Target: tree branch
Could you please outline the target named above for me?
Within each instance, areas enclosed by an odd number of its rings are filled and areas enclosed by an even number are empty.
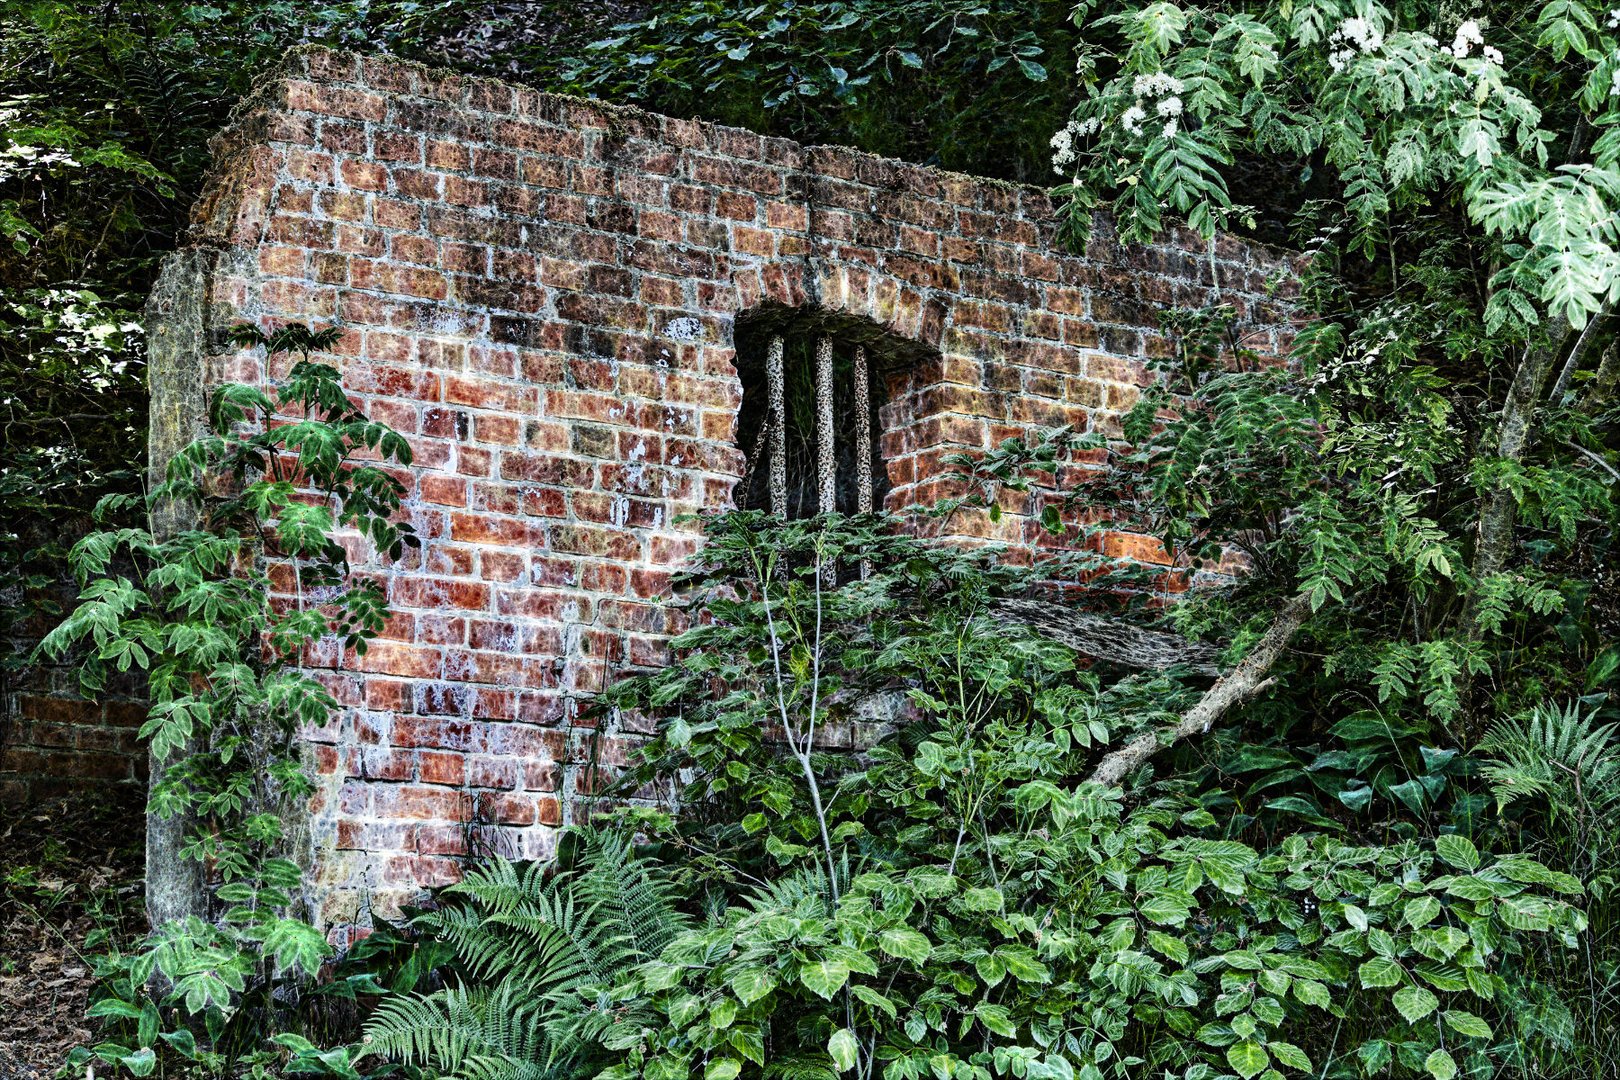
[[[1173,727],[1160,731],[1145,732],[1103,758],[1090,779],[1106,786],[1118,786],[1130,774],[1162,749],[1190,736],[1207,733],[1228,710],[1272,685],[1274,681],[1268,672],[1312,611],[1306,594],[1298,594],[1283,606],[1259,642],[1244,660],[1213,684]]]

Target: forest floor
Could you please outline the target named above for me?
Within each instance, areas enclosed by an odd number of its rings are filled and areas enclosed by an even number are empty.
[[[105,948],[107,936],[126,941],[144,930],[142,895],[143,843],[142,810],[140,797],[102,794],[34,805],[0,821],[0,1080],[42,1080],[57,1073],[72,1047],[89,1044],[95,1035],[84,1014],[94,982],[89,957]],[[102,943],[86,945],[93,936]]]

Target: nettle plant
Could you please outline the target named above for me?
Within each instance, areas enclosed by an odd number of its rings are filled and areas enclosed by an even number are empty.
[[[150,813],[187,822],[189,836],[180,854],[203,865],[207,912],[155,927],[141,948],[95,958],[103,992],[89,1012],[107,1023],[105,1042],[74,1053],[73,1066],[94,1059],[149,1076],[166,1056],[219,1073],[244,1063],[258,1070],[275,1056],[262,1039],[292,1015],[300,985],[313,977],[332,952],[321,933],[299,915],[300,867],[289,855],[282,813],[314,793],[297,748],[299,731],[326,723],[336,702],[301,662],[308,648],[333,636],[360,653],[385,623],[385,597],[376,581],[353,575],[338,533],[348,529],[393,559],[415,540],[409,525],[394,522],[405,489],[384,466],[409,464],[412,452],[403,436],[367,418],[342,390],[336,369],[308,359],[341,331],[289,326],[268,335],[246,324],[231,331],[236,345],[301,356],[273,396],[246,384],[221,386],[210,401],[210,434],[191,443],[169,463],[165,481],[144,499],[110,496],[97,509],[103,521],[135,508],[179,510],[192,524],[161,535],[146,527],[113,528],[86,536],[73,547],[68,562],[82,587],[79,604],[39,646],[47,657],[76,657],[85,693],[95,695],[113,671],[144,673],[151,707],[140,733],[160,771],[150,793]],[[272,567],[288,571],[297,594],[289,604],[273,599]],[[288,1036],[309,1070],[326,1067],[308,1043]],[[330,992],[353,992],[355,984],[340,982]]]

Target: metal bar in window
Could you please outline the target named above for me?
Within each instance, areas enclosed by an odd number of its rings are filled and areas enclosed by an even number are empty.
[[[784,360],[784,342],[780,334],[770,337],[767,355],[767,375],[769,442],[769,511],[776,516],[786,516],[787,509],[786,420]]]
[[[830,337],[817,338],[815,353],[815,377],[818,465],[818,511],[824,514],[836,511],[836,462],[834,400],[834,372],[832,343]]]
[[[855,426],[855,458],[858,513],[870,513],[873,509],[873,481],[870,412],[870,394],[868,361],[865,346],[856,346],[853,363],[853,407]],[[870,575],[871,561],[862,559],[859,568],[860,578],[865,581]]]

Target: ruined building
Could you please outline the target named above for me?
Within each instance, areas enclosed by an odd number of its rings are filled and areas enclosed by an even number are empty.
[[[172,255],[150,306],[155,462],[195,434],[209,385],[277,379],[262,353],[225,346],[223,330],[240,321],[342,326],[345,334],[328,357],[369,414],[407,435],[414,450],[408,514],[424,546],[384,574],[394,619],[365,657],[325,655],[322,675],[343,713],[309,740],[321,792],[311,809],[312,887],[327,925],[341,925],[455,877],[470,836],[520,857],[545,854],[554,829],[634,750],[637,732],[593,730],[579,706],[622,666],[658,664],[666,646],[665,592],[671,574],[694,549],[696,526],[681,515],[740,503],[794,512],[930,502],[939,492],[943,457],[1058,424],[1110,434],[1151,375],[1143,362],[1168,351],[1156,315],[1165,308],[1230,302],[1245,315],[1251,348],[1278,354],[1290,325],[1273,292],[1290,267],[1280,255],[1226,236],[1212,247],[1189,231],[1127,249],[1102,220],[1083,256],[1062,253],[1046,193],[883,159],[434,71],[395,60],[313,49],[296,52],[216,142],[217,165],[184,248]],[[128,729],[41,692],[24,701],[25,729],[0,774],[15,786],[92,759],[134,778]],[[772,372],[831,391],[831,486],[823,490],[819,446],[783,435]],[[958,517],[956,532],[984,540],[1034,543],[1039,505],[1009,506],[1002,518]],[[1151,539],[1118,533],[1104,539],[1105,554],[1151,562],[1161,556]]]

